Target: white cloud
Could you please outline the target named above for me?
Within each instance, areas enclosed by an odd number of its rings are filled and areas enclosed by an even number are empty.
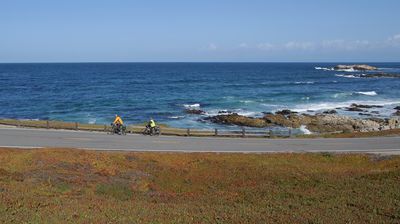
[[[400,41],[400,34],[397,34],[391,37],[389,37],[389,40],[392,41]]]
[[[212,43],[210,43],[207,48],[209,50],[214,51],[218,49],[216,48],[218,48],[216,44]]]
[[[239,48],[248,48],[249,47],[247,43],[241,43],[240,45],[239,43]]]
[[[332,40],[312,41],[291,41],[284,43],[272,43],[268,42],[260,43],[254,46],[252,46],[244,42],[238,45],[241,48],[245,48],[257,50],[262,51],[313,51],[317,50],[350,52],[368,50],[374,50],[383,49],[387,48],[400,47],[400,34],[397,34],[390,37],[385,40],[376,41],[362,40],[350,40],[336,39]]]
[[[273,50],[276,48],[275,45],[274,45],[270,43],[261,43],[257,45],[257,47],[258,49],[266,51]]]
[[[345,41],[347,40],[324,40],[326,41],[322,41],[321,46],[322,49],[329,50],[342,50],[351,51],[363,49],[373,48],[378,46],[378,43],[375,43],[365,40]]]
[[[389,46],[396,47],[400,46],[400,34],[397,34],[388,38],[387,42]]]
[[[284,48],[288,50],[312,50],[316,48],[316,44],[312,42],[298,42],[292,41],[285,44],[284,43]]]

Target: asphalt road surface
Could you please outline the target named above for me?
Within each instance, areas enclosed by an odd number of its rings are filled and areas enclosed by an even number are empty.
[[[0,147],[14,147],[23,148],[46,147],[62,147],[86,149],[107,150],[140,151],[170,151],[193,152],[362,152],[369,153],[400,154],[400,137],[359,138],[337,139],[283,139],[225,138],[197,137],[152,136],[132,135],[120,136],[99,132],[35,129],[8,127],[0,127]]]

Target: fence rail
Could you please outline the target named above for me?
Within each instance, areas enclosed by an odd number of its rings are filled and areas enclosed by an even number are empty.
[[[287,131],[281,131],[268,129],[262,130],[258,130],[242,128],[235,130],[220,129],[214,128],[216,129],[202,130],[189,128],[185,129],[179,128],[161,127],[161,135],[187,136],[204,137],[257,137],[262,138],[285,137],[291,137],[293,134],[292,129],[288,129]],[[18,120],[4,119],[0,121],[0,125],[7,125],[21,127],[56,129],[76,130],[91,131],[95,131],[106,132],[111,131],[111,127],[108,125],[90,124],[86,124],[75,122],[68,122],[45,120],[47,121],[39,120]],[[136,125],[127,125],[127,133],[134,133],[138,134],[142,133],[145,127]]]

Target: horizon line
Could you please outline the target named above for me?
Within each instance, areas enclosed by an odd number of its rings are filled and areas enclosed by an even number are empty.
[[[116,63],[127,63],[125,64],[132,63],[200,63],[198,64],[205,63],[400,63],[400,61],[80,61],[82,62],[76,61],[77,62],[71,61],[53,61],[55,62],[47,61],[35,61],[31,62],[0,62],[0,64],[84,64],[107,63],[111,63],[109,64]]]

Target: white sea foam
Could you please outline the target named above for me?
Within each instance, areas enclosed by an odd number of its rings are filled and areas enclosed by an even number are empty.
[[[334,75],[338,77],[351,78],[360,78],[360,76],[353,75],[343,74],[336,74]]]
[[[186,117],[184,116],[171,116],[167,118],[174,119],[178,119]]]
[[[249,117],[258,115],[260,113],[249,111],[238,111],[237,113],[240,115]]]
[[[250,100],[241,100],[238,102],[246,104],[253,103],[256,101]]]
[[[89,118],[89,119],[88,123],[91,124],[95,124],[96,122],[96,118]]]
[[[372,96],[374,96],[379,95],[374,91],[368,91],[366,92],[355,92],[358,94]]]
[[[301,125],[299,129],[300,129],[300,130],[303,134],[308,135],[312,134],[312,133],[310,130],[309,131],[305,125]]]
[[[339,69],[336,71],[345,72],[356,72],[358,71],[353,68],[348,68],[350,69]]]
[[[364,100],[366,101],[361,101],[351,100],[353,101],[335,102],[318,103],[312,104],[304,104],[298,105],[293,108],[291,108],[292,111],[301,112],[306,112],[310,110],[314,111],[318,111],[331,109],[347,107],[353,104],[374,105],[383,106],[399,104],[400,102],[400,101],[372,101]]]
[[[319,67],[315,67],[316,70],[320,70],[329,71],[334,71],[334,69],[332,68]]]
[[[200,104],[198,103],[194,103],[196,104],[184,104],[183,106],[188,109],[196,108],[200,108]]]
[[[353,93],[349,92],[344,92],[340,93],[337,93],[333,95],[333,98],[340,98],[353,95]]]
[[[313,84],[316,82],[310,81],[305,81],[301,82],[295,82],[295,84]]]
[[[236,113],[243,116],[255,116],[263,114],[260,112],[250,111],[242,109],[211,109],[213,110],[206,111],[206,115],[209,116],[215,116],[223,114]]]

